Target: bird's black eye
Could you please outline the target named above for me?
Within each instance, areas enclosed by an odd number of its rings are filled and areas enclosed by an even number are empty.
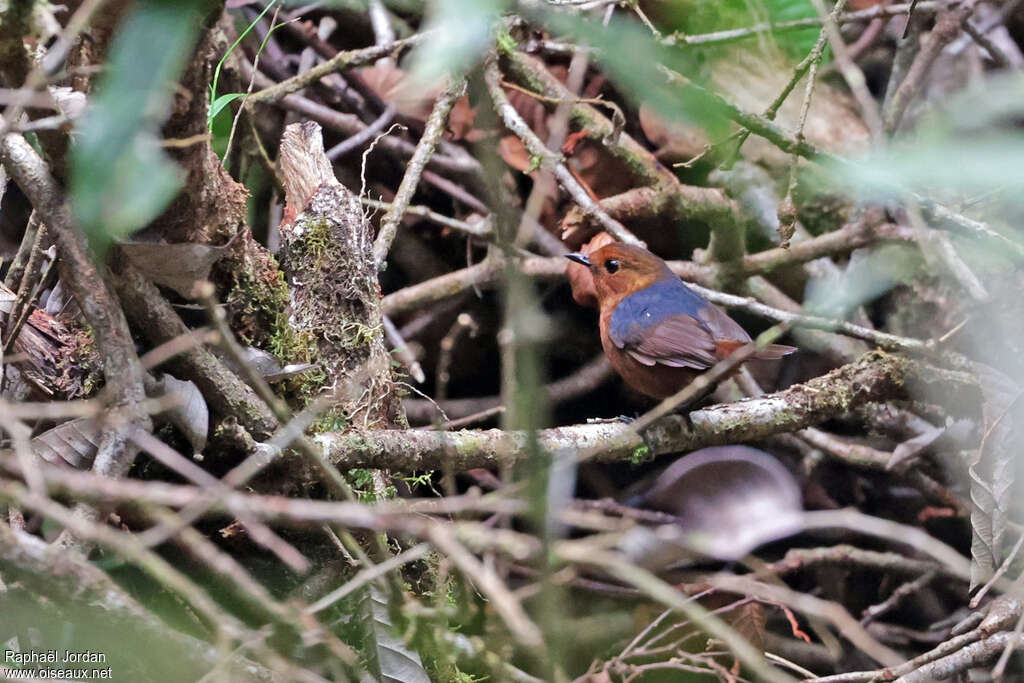
[[[619,270],[620,264],[618,260],[614,259],[608,259],[604,264],[605,269],[609,274],[613,274]]]

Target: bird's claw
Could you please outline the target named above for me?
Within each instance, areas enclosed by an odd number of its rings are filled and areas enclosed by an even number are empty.
[[[588,418],[586,421],[587,424],[604,424],[619,423],[630,424],[636,421],[636,418],[625,415],[621,415],[611,418]]]

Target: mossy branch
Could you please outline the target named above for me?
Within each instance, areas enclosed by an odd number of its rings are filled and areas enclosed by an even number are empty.
[[[712,406],[689,413],[690,427],[686,418],[675,414],[658,420],[645,432],[643,440],[635,436],[624,438],[627,426],[613,423],[577,425],[540,430],[537,435],[541,447],[564,458],[581,453],[597,452],[596,462],[633,461],[641,451],[654,456],[689,451],[708,446],[747,442],[820,424],[866,403],[902,396],[906,382],[922,377],[942,374],[932,367],[904,357],[876,351],[825,375],[760,398]],[[493,429],[450,432],[409,430],[389,430],[326,432],[314,438],[329,460],[338,468],[371,467],[405,471],[441,469],[457,472],[475,468],[507,467],[519,461],[528,453],[526,433]],[[944,381],[969,384],[968,378],[946,372]]]

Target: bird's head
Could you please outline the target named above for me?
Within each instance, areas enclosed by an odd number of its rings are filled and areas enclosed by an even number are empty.
[[[586,255],[578,253],[567,254],[566,258],[589,268],[600,305],[615,305],[625,297],[666,277],[675,277],[663,260],[645,249],[619,242],[615,242],[602,247]]]

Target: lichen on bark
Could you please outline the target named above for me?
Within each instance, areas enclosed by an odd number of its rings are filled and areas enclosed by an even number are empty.
[[[327,417],[334,422],[341,417],[348,427],[383,428],[405,422],[393,375],[391,357],[384,342],[380,290],[372,257],[372,233],[357,196],[336,180],[323,150],[321,132],[316,123],[295,124],[286,128],[281,147],[281,175],[285,182],[287,206],[281,230],[281,263],[290,292],[287,325],[298,335],[312,343],[321,372],[312,374],[306,381],[305,393],[331,392],[333,407]]]

